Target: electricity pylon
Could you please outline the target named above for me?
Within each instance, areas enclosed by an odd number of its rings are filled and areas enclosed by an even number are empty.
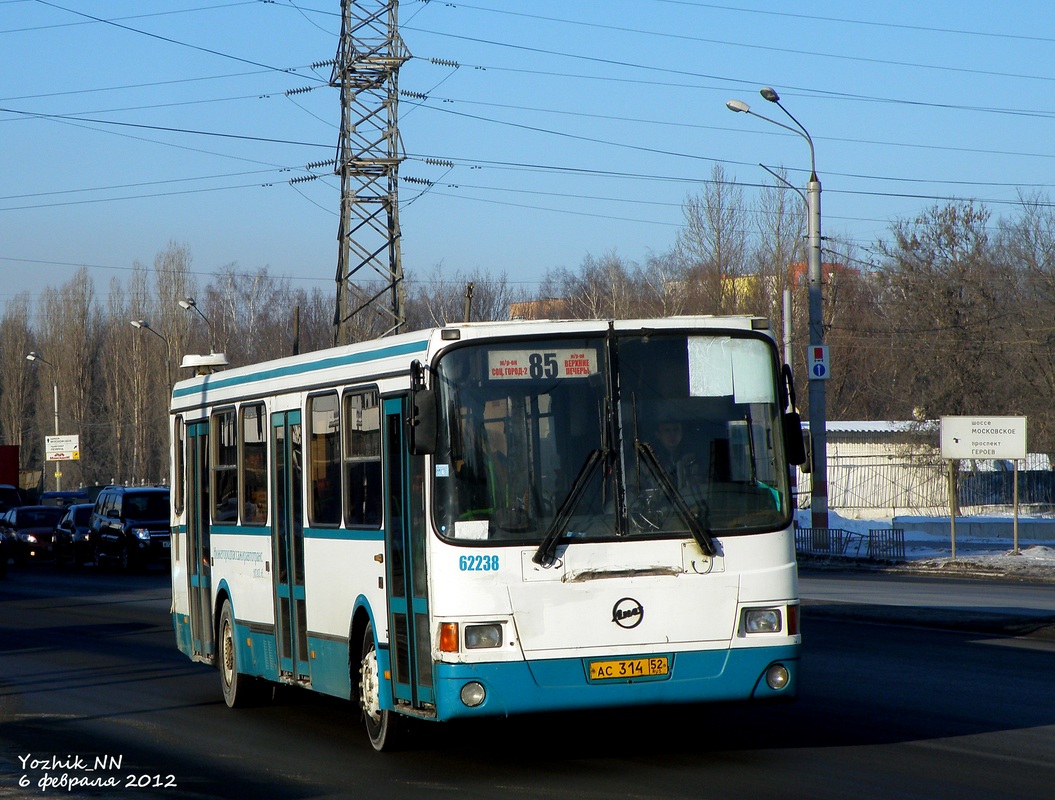
[[[341,208],[338,234],[337,297],[334,319],[334,344],[341,344],[401,331],[405,324],[405,293],[400,252],[400,230],[398,214],[398,167],[404,156],[397,123],[398,70],[411,57],[400,38],[397,21],[398,0],[342,0],[342,25],[339,45],[329,84],[340,89],[342,115],[335,171],[341,182]]]

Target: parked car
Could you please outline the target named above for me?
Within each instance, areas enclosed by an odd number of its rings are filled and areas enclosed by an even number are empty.
[[[10,548],[6,531],[0,526],[0,578],[5,577],[8,570],[9,554]]]
[[[39,505],[54,506],[66,508],[74,504],[85,503],[89,503],[89,496],[85,491],[79,490],[72,491],[48,491],[41,493],[38,502]]]
[[[13,485],[7,484],[0,484],[0,512],[5,512],[11,508],[23,505],[24,500],[18,488]]]
[[[49,506],[21,506],[9,509],[0,518],[0,524],[4,527],[11,553],[16,563],[23,563],[30,560],[39,560],[50,559],[54,553],[52,548],[54,529],[64,513],[63,509]]]
[[[108,486],[99,493],[90,516],[89,532],[93,545],[94,560],[97,566],[116,563],[127,569],[141,567],[151,562],[169,562],[170,544],[170,495],[167,487],[132,487]]]
[[[53,544],[54,556],[57,564],[69,563],[73,566],[81,566],[86,561],[93,560],[94,556],[93,544],[90,535],[89,522],[94,505],[90,503],[82,503],[69,506],[55,528]]]

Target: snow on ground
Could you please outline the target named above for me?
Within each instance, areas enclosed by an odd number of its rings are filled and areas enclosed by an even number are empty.
[[[905,527],[906,566],[927,571],[939,571],[952,574],[969,572],[1027,578],[1055,578],[1055,524],[1052,524],[1052,541],[1020,540],[1018,553],[1014,552],[1012,536],[963,535],[957,530],[956,545],[956,558],[952,559],[952,544],[946,518],[945,535],[939,535]],[[829,528],[837,528],[861,534],[866,537],[869,531],[893,527],[891,519],[850,519],[829,511]],[[811,526],[809,509],[797,511],[797,524],[802,527]],[[1025,517],[1020,516],[1020,523]]]

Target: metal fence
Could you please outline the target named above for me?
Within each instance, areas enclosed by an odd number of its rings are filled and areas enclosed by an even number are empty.
[[[888,529],[869,530],[868,535],[867,558],[873,560],[903,560],[905,556],[905,542],[903,529],[892,528]]]
[[[947,474],[944,465],[935,465],[933,461],[891,460],[874,457],[843,457],[829,459],[828,505],[831,510],[845,510],[877,509],[926,514],[948,506]],[[959,506],[963,508],[991,506],[1011,506],[1014,501],[1015,472],[1011,470],[964,471],[959,472],[957,491]],[[1018,501],[1022,506],[1055,506],[1055,470],[1019,470],[1018,475]],[[811,484],[809,473],[799,473],[797,491],[800,508],[809,507]]]
[[[961,506],[1000,505],[1013,505],[1015,471],[1001,470],[986,472],[960,472],[958,484],[958,500]],[[1055,472],[1048,470],[1020,470],[1018,474],[1018,500],[1021,505],[1048,505],[1055,504]]]
[[[887,529],[869,530],[868,534],[836,528],[814,528],[795,528],[796,553],[800,554],[835,557],[862,558],[870,560],[900,560],[905,558],[904,530],[895,528]]]

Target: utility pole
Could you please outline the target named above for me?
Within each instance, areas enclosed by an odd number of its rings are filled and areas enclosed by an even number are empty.
[[[353,326],[376,336],[398,332],[405,326],[405,291],[400,252],[400,231],[398,215],[398,167],[404,156],[397,126],[398,69],[410,56],[399,35],[397,20],[398,0],[342,0],[342,25],[339,45],[329,84],[340,89],[341,109],[340,137],[335,168],[341,184],[338,263],[336,272],[337,296],[334,318],[334,345],[353,342]],[[356,318],[365,312],[370,319]]]
[[[808,232],[809,316],[809,353],[807,364],[819,361],[825,364],[809,374],[809,413],[812,463],[811,486],[811,527],[821,532],[826,542],[829,519],[828,495],[826,382],[828,375],[826,367],[827,351],[823,343],[822,252],[821,219],[821,184],[817,176],[815,150],[812,138],[807,130],[780,102],[779,94],[770,87],[763,87],[759,94],[767,101],[776,104],[796,126],[792,127],[753,111],[741,100],[730,100],[726,104],[730,111],[750,114],[802,137],[809,145],[811,166],[806,195]]]

